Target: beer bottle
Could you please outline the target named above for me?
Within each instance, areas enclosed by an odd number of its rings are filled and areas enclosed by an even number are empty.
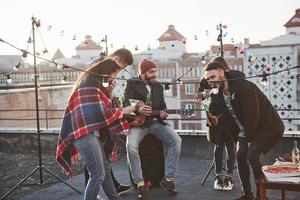
[[[292,163],[295,164],[299,164],[300,158],[300,152],[298,146],[297,141],[294,141],[294,143],[292,153]]]

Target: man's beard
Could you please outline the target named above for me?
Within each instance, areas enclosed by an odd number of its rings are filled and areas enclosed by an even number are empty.
[[[223,81],[221,81],[218,85],[219,90],[223,91],[225,87],[225,82]]]
[[[146,75],[145,76],[145,82],[150,83],[150,82],[155,80],[156,78],[156,76],[150,76],[150,77]]]

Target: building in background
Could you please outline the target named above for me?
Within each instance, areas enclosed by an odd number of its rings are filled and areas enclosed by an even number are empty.
[[[249,44],[247,48],[245,48],[244,65],[245,66],[244,71],[247,77],[263,73],[263,71],[270,72],[274,72],[299,65],[300,61],[300,9],[297,9],[295,15],[284,25],[286,29],[286,34],[274,38],[266,41],[263,41],[259,44],[253,45]],[[298,68],[280,74],[269,76],[263,83],[261,78],[249,79],[249,80],[254,82],[265,94],[276,108],[281,109],[296,109],[300,107],[300,84],[299,75],[300,69]],[[300,120],[284,120],[285,130],[299,130],[300,126]],[[281,118],[300,118],[299,111],[290,111],[282,110],[278,112]]]

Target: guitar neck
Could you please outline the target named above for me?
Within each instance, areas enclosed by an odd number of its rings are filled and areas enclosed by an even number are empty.
[[[168,109],[163,111],[167,112],[169,114],[190,114],[191,112],[191,110],[185,109]],[[159,116],[160,114],[160,110],[152,110],[152,116]]]

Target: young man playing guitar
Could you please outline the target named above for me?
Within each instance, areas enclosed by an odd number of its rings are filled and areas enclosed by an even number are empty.
[[[144,137],[148,134],[154,135],[164,143],[164,147],[166,147],[165,168],[165,177],[160,182],[161,187],[165,189],[170,196],[175,196],[177,193],[174,184],[174,180],[181,148],[181,139],[177,133],[167,124],[163,120],[167,119],[166,105],[163,93],[163,86],[156,81],[157,71],[157,67],[155,63],[149,60],[143,59],[139,65],[139,78],[129,79],[125,91],[125,101],[124,105],[130,105],[129,99],[136,99],[144,102],[145,104],[141,106],[137,106],[136,115],[142,114],[146,116],[145,123],[140,127],[132,127],[127,137],[126,145],[127,149],[127,155],[132,176],[134,181],[137,185],[138,191],[138,200],[148,200],[147,185],[146,187],[142,173],[141,164],[139,153],[139,145]],[[159,115],[153,115],[152,110],[160,110]],[[151,100],[151,106],[146,104]]]

